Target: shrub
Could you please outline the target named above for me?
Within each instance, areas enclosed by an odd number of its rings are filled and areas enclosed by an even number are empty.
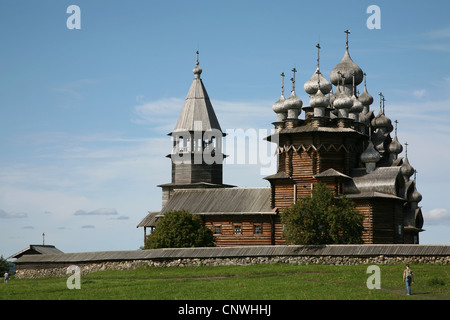
[[[286,226],[283,235],[289,244],[317,245],[326,244],[355,244],[362,243],[363,217],[355,208],[353,201],[344,197],[334,197],[333,193],[322,183],[317,183],[311,193],[311,197],[306,197],[299,200],[291,207],[284,210],[281,215],[282,223]]]
[[[205,226],[201,218],[181,209],[180,211],[171,211],[164,214],[164,216],[159,219],[155,230],[147,237],[144,249],[169,248],[198,247],[209,247],[215,245],[215,238],[212,231]]]

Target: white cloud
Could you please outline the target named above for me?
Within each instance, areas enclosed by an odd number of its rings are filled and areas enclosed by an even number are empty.
[[[73,214],[76,215],[102,215],[100,216],[109,215],[118,215],[118,213],[116,210],[116,209],[105,208],[102,208],[91,211],[79,210],[78,210]]]
[[[431,210],[424,213],[424,219],[426,224],[433,225],[440,225],[444,224],[446,225],[450,225],[450,210],[449,210],[445,208],[436,208]]]
[[[414,94],[412,95],[418,98],[422,98],[425,95],[427,91],[425,89],[421,89],[419,90],[414,90],[412,94]]]
[[[443,28],[430,31],[425,33],[425,35],[432,39],[437,39],[450,38],[450,27],[445,27],[447,28]]]
[[[85,229],[93,229],[96,227],[93,225],[84,225],[80,228]]]
[[[0,218],[5,219],[11,219],[22,218],[26,218],[28,216],[27,213],[9,213],[5,211],[0,209]]]

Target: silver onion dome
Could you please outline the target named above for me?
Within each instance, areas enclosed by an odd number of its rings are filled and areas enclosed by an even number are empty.
[[[329,106],[329,97],[325,96],[320,87],[320,90],[316,91],[318,92],[312,96],[310,100],[310,106],[314,108],[325,108]]]
[[[317,67],[316,71],[309,80],[305,82],[304,87],[305,92],[309,93],[308,94],[312,95],[316,94],[319,88],[319,87],[318,85],[320,81],[320,91],[321,90],[323,94],[327,94],[331,91],[332,87],[332,84],[327,80],[323,76],[320,71]]]
[[[392,141],[389,145],[389,152],[394,154],[396,155],[400,154],[403,150],[403,146],[401,144],[398,140],[397,135],[395,135]]]
[[[361,160],[364,164],[371,163],[377,163],[381,158],[381,156],[379,152],[375,149],[373,144],[371,140],[369,140],[369,145],[361,155]]]
[[[281,95],[279,99],[273,104],[272,109],[277,115],[277,121],[283,121],[286,119],[288,110],[286,107],[285,101],[286,101],[284,94],[284,72],[281,73],[282,78]]]
[[[361,68],[353,62],[347,48],[344,56],[340,63],[334,67],[330,74],[330,80],[332,84],[336,86],[340,83],[341,77],[338,72],[340,72],[345,78],[344,84],[352,85],[352,75],[355,74],[355,85],[359,85],[363,80],[363,72]]]
[[[351,32],[349,30],[345,30],[346,36],[346,50],[343,58],[339,64],[335,66],[335,68],[331,71],[330,76],[330,80],[332,84],[336,86],[340,82],[342,75],[345,79],[344,85],[352,85],[352,77],[354,74],[355,80],[355,85],[359,85],[363,80],[363,72],[359,66],[355,64],[351,58],[349,53],[348,36]]]
[[[374,100],[372,96],[368,93],[366,85],[364,85],[364,89],[362,94],[358,97],[358,100],[365,106],[370,106],[373,102]]]
[[[409,200],[413,202],[417,202],[417,203],[421,201],[422,200],[422,196],[421,193],[418,192],[416,188],[414,188],[414,190],[409,197],[408,201]]]
[[[344,91],[341,87],[342,86],[338,86],[336,91],[335,98],[333,102],[333,106],[337,109],[350,109],[353,105],[353,101]]]
[[[407,157],[406,157],[401,167],[401,172],[405,179],[405,181],[408,181],[413,174],[415,170],[414,169],[410,164]]]

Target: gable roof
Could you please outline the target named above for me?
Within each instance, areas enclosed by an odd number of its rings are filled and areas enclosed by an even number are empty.
[[[339,177],[347,179],[352,179],[352,178],[338,171],[333,168],[331,168],[324,171],[319,174],[312,176],[315,178],[326,178],[335,177],[335,178]]]
[[[58,254],[63,253],[62,251],[58,249],[53,245],[29,245],[28,247],[14,254],[7,258],[8,259],[20,258],[20,257],[24,255],[43,254]]]
[[[174,210],[185,210],[195,214],[273,214],[274,212],[270,205],[271,188],[222,188],[220,189],[208,189],[176,190],[173,195],[161,211],[161,214]]]

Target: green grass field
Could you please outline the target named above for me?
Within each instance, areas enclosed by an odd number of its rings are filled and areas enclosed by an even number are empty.
[[[128,271],[103,271],[81,276],[81,289],[69,290],[66,285],[68,277],[59,277],[35,279],[16,279],[12,277],[8,284],[0,283],[0,299],[55,300],[113,299],[190,300],[339,300],[389,300],[406,299],[435,300],[450,299],[449,273],[450,267],[439,265],[410,265],[415,273],[415,282],[412,287],[412,295],[408,297],[402,279],[403,265],[380,265],[381,289],[367,289],[366,282],[369,276],[366,272],[368,265],[344,266],[280,264],[262,264],[247,266],[185,267],[144,268]]]

